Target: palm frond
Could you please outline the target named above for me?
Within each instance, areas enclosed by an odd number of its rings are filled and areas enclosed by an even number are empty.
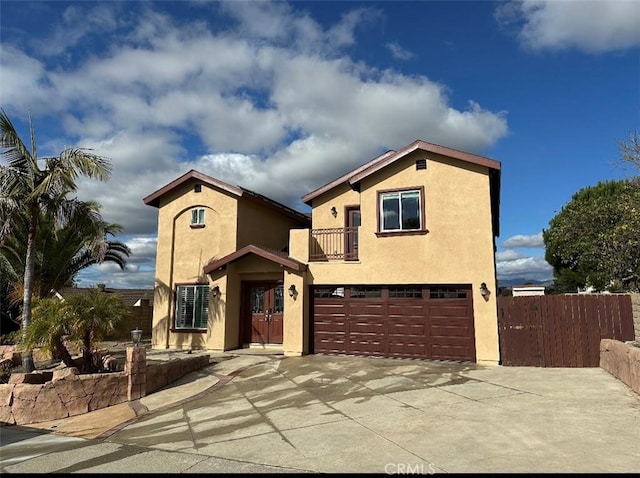
[[[27,172],[33,169],[37,169],[37,158],[35,155],[35,148],[32,154],[20,138],[13,124],[3,109],[0,109],[0,146],[2,149],[2,154],[7,161],[8,167],[17,171]],[[35,144],[35,136],[30,115],[29,120],[32,146]]]

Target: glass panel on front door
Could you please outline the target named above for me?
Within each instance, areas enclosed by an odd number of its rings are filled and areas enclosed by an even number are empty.
[[[265,292],[264,287],[252,287],[250,295],[251,305],[251,314],[260,313],[264,313],[264,294]]]
[[[284,307],[284,288],[281,284],[275,287],[274,294],[274,307],[273,314],[282,314]]]

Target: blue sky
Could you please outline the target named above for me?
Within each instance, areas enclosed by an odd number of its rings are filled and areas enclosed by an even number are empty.
[[[110,265],[97,266],[79,275],[80,287],[102,282],[118,288],[153,287],[158,210],[144,205],[141,199],[191,169],[261,193],[305,212],[301,196],[382,153],[419,139],[490,157],[502,163],[501,234],[497,241],[498,278],[550,279],[553,273],[545,260],[541,231],[578,189],[630,174],[615,162],[619,159],[618,143],[640,126],[640,1],[554,0],[550,1],[274,2],[245,1],[77,2],[3,0],[0,4],[0,104],[28,141],[27,114],[33,118],[40,157],[58,154],[66,146],[90,147],[111,160],[115,171],[108,184],[82,180],[78,197],[100,201],[104,218],[126,228],[118,238],[134,251],[125,273]]]

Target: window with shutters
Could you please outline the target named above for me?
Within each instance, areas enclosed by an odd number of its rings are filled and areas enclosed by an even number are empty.
[[[183,285],[177,287],[176,294],[177,298],[176,302],[175,329],[207,329],[208,322],[209,288],[207,285]]]

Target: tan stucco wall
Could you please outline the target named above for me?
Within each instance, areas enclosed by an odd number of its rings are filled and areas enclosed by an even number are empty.
[[[158,233],[156,259],[156,282],[154,300],[154,312],[152,342],[153,348],[206,348],[209,337],[205,334],[173,334],[169,333],[173,312],[173,295],[177,283],[195,283],[199,280],[207,283],[208,279],[203,276],[202,269],[209,261],[219,258],[234,251],[236,242],[236,228],[237,200],[234,195],[203,185],[200,193],[194,193],[193,186],[198,181],[190,181],[178,187],[161,198],[158,210]],[[195,207],[205,207],[205,228],[191,228],[191,210]]]
[[[283,351],[286,356],[298,356],[308,353],[308,334],[309,330],[308,309],[309,296],[305,290],[305,285],[307,281],[306,274],[301,274],[285,271],[285,283],[284,281],[285,294]],[[289,295],[288,290],[292,283],[295,287],[297,292],[292,299]]]
[[[346,185],[339,185],[333,190],[329,194],[325,194],[313,200],[312,224],[312,228],[340,228],[345,227],[346,223],[345,212],[345,207],[350,206],[360,206],[360,194],[350,188]],[[336,208],[337,215],[334,217],[331,212],[332,207]]]
[[[497,364],[499,360],[495,272],[488,168],[434,155],[428,156],[427,170],[415,170],[415,159],[426,157],[424,153],[416,153],[394,163],[362,181],[360,200],[354,197],[355,191],[343,189],[341,196],[331,197],[332,190],[317,199],[321,206],[313,208],[313,227],[342,227],[344,220],[336,217],[335,226],[329,209],[335,205],[341,215],[343,210],[340,205],[361,204],[361,223],[359,234],[359,261],[309,262],[309,271],[314,284],[387,284],[392,283],[471,284],[473,291],[477,359],[479,363]],[[384,237],[376,237],[378,221],[377,212],[378,191],[391,189],[423,186],[425,193],[426,222],[427,234]],[[482,282],[486,283],[491,293],[487,301],[481,297],[479,287]],[[290,249],[297,250],[297,244]]]
[[[308,226],[303,224],[299,220],[283,213],[258,201],[242,197],[239,203],[238,214],[238,239],[237,248],[239,249],[249,244],[264,246],[276,250],[280,250],[288,245],[289,237],[289,230],[291,229]]]
[[[210,277],[203,276],[202,268],[211,261],[221,258],[248,244],[255,244],[279,250],[287,245],[290,228],[305,226],[300,220],[248,196],[238,196],[193,180],[178,187],[161,198],[158,210],[158,243],[156,261],[156,284],[152,341],[153,348],[203,348],[220,351],[238,347],[239,343],[241,280],[283,279],[283,269],[269,261],[251,256],[230,264],[223,272],[216,272]],[[221,290],[220,298],[210,298],[209,330],[205,333],[173,333],[169,331],[174,312],[174,295],[176,284],[196,282],[207,283],[212,289],[216,284]],[[206,208],[204,228],[190,228],[191,210],[194,206]],[[203,185],[200,193],[193,192],[194,183]]]

